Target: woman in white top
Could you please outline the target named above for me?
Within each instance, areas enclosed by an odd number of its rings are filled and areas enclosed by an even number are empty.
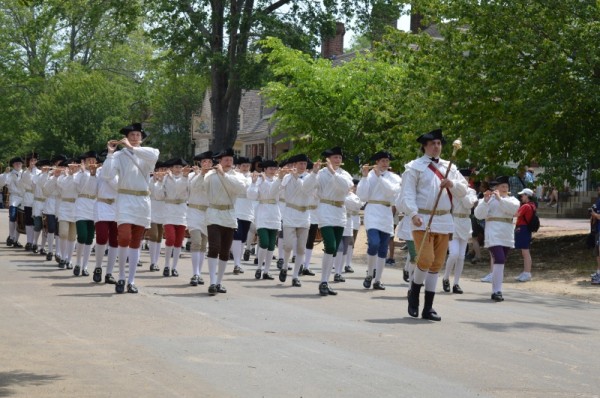
[[[247,197],[252,200],[258,200],[259,203],[256,209],[256,226],[259,239],[259,246],[257,255],[258,259],[257,269],[255,273],[255,279],[261,278],[270,280],[275,279],[269,273],[277,238],[277,234],[281,226],[281,215],[278,203],[281,180],[286,173],[281,172],[278,179],[276,175],[278,168],[278,162],[271,160],[266,160],[261,163],[263,171],[262,176],[255,172],[252,177],[252,183],[248,189],[247,193]],[[261,271],[263,262],[265,265],[264,271]]]
[[[475,217],[479,219],[485,219],[486,223],[485,230],[485,246],[489,251],[493,262],[492,281],[492,300],[500,302],[504,300],[502,293],[502,285],[504,273],[504,267],[509,250],[514,247],[514,235],[513,218],[520,206],[519,200],[509,194],[509,177],[501,176],[503,177],[497,177],[495,181],[490,182],[490,189],[484,193],[484,198],[480,199],[475,211]]]

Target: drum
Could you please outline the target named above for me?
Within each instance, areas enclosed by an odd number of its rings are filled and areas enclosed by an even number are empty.
[[[17,232],[20,234],[24,234],[26,233],[25,222],[25,213],[23,209],[19,208],[17,208],[17,224],[16,222]]]

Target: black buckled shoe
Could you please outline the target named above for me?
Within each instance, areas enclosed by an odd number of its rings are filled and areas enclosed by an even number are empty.
[[[93,281],[97,283],[100,283],[102,279],[102,268],[100,267],[96,267],[93,272]]]
[[[12,238],[9,236],[6,241],[6,245],[8,246],[12,246],[14,242]]]
[[[305,268],[303,269],[301,274],[307,276],[315,276],[315,273],[311,270],[309,268]]]
[[[242,272],[240,272],[241,268],[238,266],[234,266],[233,273],[234,275],[238,275]]]
[[[210,296],[213,296],[217,294],[218,292],[217,285],[213,284],[211,284],[208,289],[208,292]]]
[[[319,291],[320,295],[324,296],[329,295],[337,295],[337,292],[330,288],[327,282],[322,282],[319,286]]]
[[[281,269],[279,275],[279,281],[282,282],[282,283],[286,281],[287,277],[287,270],[285,269]]]
[[[454,284],[452,288],[452,292],[456,294],[463,294],[463,290],[461,288],[458,284]]]
[[[73,270],[74,277],[75,276],[79,276],[80,274],[80,270],[81,270],[79,265],[76,265]]]
[[[277,267],[278,269],[282,269],[284,262],[285,261],[281,258],[280,257],[277,261]]]
[[[58,262],[58,268],[63,269],[67,268],[66,267],[66,263],[61,260],[61,261]]]
[[[178,271],[176,269],[172,269],[171,272],[171,276],[176,277],[180,276],[179,275]]]
[[[261,279],[262,273],[262,269],[261,271],[260,266],[255,272],[255,279]]]
[[[165,277],[169,277],[170,275],[170,268],[168,267],[164,267],[163,272],[163,276]]]
[[[69,269],[73,269],[73,264],[70,262],[66,262],[66,268]]]
[[[23,245],[21,244],[17,241],[16,240],[13,244],[13,247],[16,248],[23,248]]]
[[[25,251],[31,251],[32,249],[32,244],[28,242],[27,242],[24,248]]]
[[[504,299],[502,293],[503,292],[496,292],[491,295],[491,299],[497,302],[501,302],[505,300]]]
[[[433,308],[425,309],[424,307],[422,314],[422,318],[425,319],[435,321],[441,321],[441,318]]]
[[[113,274],[106,274],[104,278],[105,285],[106,284],[117,284],[116,280],[115,279],[112,275]]]
[[[450,284],[448,279],[443,279],[442,281],[443,291],[446,292],[450,292]]]
[[[134,294],[138,293],[138,291],[137,287],[133,284],[128,284],[127,287],[127,291],[128,293],[132,293]]]
[[[410,275],[408,270],[403,270],[403,279],[405,282],[409,282],[410,278]]]
[[[119,280],[115,285],[115,291],[117,294],[121,294],[125,292],[125,280]]]
[[[193,275],[191,279],[190,280],[190,285],[194,286],[198,286],[198,275]]]
[[[34,244],[33,246],[32,244],[31,250],[33,254],[37,254],[39,253],[38,248],[38,246]]]
[[[373,283],[373,289],[376,290],[385,290],[386,288],[384,284],[380,281],[377,281]]]
[[[53,256],[53,253],[52,252],[48,252],[46,255],[46,261],[51,261]]]
[[[352,267],[348,265],[346,267],[345,265],[344,271],[347,273],[354,273],[354,271]]]
[[[48,254],[44,248],[43,248],[39,250],[39,254],[42,255],[46,255]]]
[[[198,279],[198,285],[204,285],[205,283],[202,277],[199,274]]]
[[[292,281],[292,286],[295,287],[300,287],[302,286],[300,280],[297,278],[293,278]]]
[[[253,264],[258,265],[258,258],[255,258],[253,262]]]
[[[217,284],[216,286],[218,293],[227,293],[227,290],[225,286],[221,284]]]
[[[334,282],[345,282],[345,278],[340,274],[335,274],[334,277]]]
[[[371,286],[372,281],[373,277],[369,275],[368,274],[363,283],[363,287],[367,289],[369,289]]]
[[[267,273],[263,273],[262,275],[262,279],[267,280],[274,280],[274,278],[271,274]]]
[[[57,254],[55,254],[54,257],[55,260],[58,264],[61,260],[61,259],[59,255]]]
[[[89,273],[87,269],[83,269],[81,272],[81,275],[84,277],[88,277],[89,275]]]
[[[249,261],[250,257],[250,250],[246,249],[243,254],[243,260],[245,261]]]

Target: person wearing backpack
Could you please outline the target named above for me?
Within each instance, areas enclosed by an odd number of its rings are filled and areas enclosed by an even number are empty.
[[[524,267],[522,273],[514,279],[519,282],[526,282],[532,280],[531,272],[532,264],[532,260],[530,252],[530,247],[532,236],[532,232],[536,232],[539,227],[539,220],[536,213],[537,207],[533,199],[534,195],[533,190],[526,188],[518,193],[520,200],[522,204],[517,213],[517,219],[515,229],[515,249],[520,249],[523,259]]]

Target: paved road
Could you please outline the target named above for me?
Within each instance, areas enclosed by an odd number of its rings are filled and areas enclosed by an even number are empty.
[[[599,397],[600,305],[506,289],[504,303],[493,303],[489,298],[489,285],[470,280],[463,281],[464,295],[437,294],[435,306],[443,319],[439,324],[406,316],[406,285],[397,269],[386,269],[384,279],[389,289],[383,292],[362,289],[363,265],[341,285],[338,297],[317,296],[318,279],[305,277],[301,289],[269,281],[255,281],[251,271],[239,276],[228,273],[224,279],[229,292],[212,298],[206,294],[206,287],[187,286],[191,268],[188,254],[180,263],[180,278],[165,278],[147,270],[147,262],[137,278],[140,294],[114,295],[112,287],[93,283],[90,278],[75,277],[40,257],[0,245],[0,396],[89,397],[123,396],[138,397],[367,397]],[[1,211],[0,237],[6,237],[6,213]]]

